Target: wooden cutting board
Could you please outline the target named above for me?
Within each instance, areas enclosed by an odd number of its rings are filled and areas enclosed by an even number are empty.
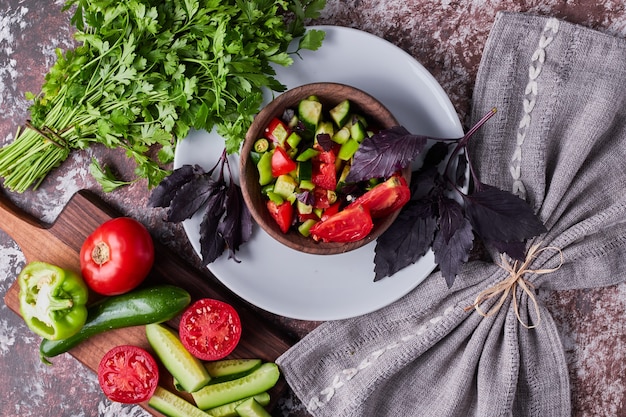
[[[80,271],[79,252],[84,239],[103,222],[120,215],[89,191],[80,191],[72,197],[53,224],[47,225],[28,215],[11,203],[0,191],[0,226],[19,246],[27,261],[45,261],[67,269]],[[167,283],[179,286],[189,291],[193,299],[208,297],[223,300],[235,306],[241,317],[243,330],[240,343],[231,356],[238,358],[260,358],[266,361],[273,361],[295,342],[273,326],[262,320],[237,297],[221,285],[211,283],[187,263],[155,240],[155,264],[144,285]],[[104,353],[115,346],[125,344],[133,344],[150,350],[143,325],[124,329],[113,330],[91,338],[71,350],[71,355],[95,372]],[[19,314],[19,287],[16,280],[5,295],[5,302],[10,309]],[[270,393],[274,401],[287,387],[282,377]],[[161,385],[173,389],[170,375],[162,368]],[[155,416],[162,416],[145,403],[141,406]],[[33,355],[39,356],[38,347],[33,347]],[[175,318],[169,324],[176,327]]]

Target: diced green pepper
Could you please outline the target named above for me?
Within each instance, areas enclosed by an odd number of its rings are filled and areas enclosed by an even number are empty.
[[[31,262],[25,266],[18,277],[19,287],[20,312],[27,325],[32,331],[46,339],[53,340],[65,339],[77,333],[84,326],[87,316],[88,288],[80,275],[53,265],[43,262]]]
[[[351,138],[342,144],[338,153],[338,158],[341,160],[346,161],[350,159],[355,154],[361,144],[355,140]]]
[[[259,184],[263,186],[268,184],[272,182],[273,178],[272,173],[272,159],[273,151],[263,153],[258,163],[257,162],[257,167],[259,174]]]
[[[318,155],[321,152],[313,148],[308,148],[301,152],[296,158],[296,161],[303,162],[301,161],[306,161],[313,158],[313,157]]]

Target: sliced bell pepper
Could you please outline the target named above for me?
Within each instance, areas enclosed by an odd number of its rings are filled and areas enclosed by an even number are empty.
[[[296,162],[291,159],[283,147],[276,147],[272,155],[271,164],[272,173],[273,177],[278,177],[289,173],[297,168]]]
[[[75,273],[44,262],[31,262],[25,266],[18,276],[19,288],[20,312],[26,324],[32,331],[46,339],[53,340],[65,339],[77,333],[84,326],[87,316],[88,288],[81,276]]]
[[[267,200],[267,207],[269,212],[272,217],[276,222],[283,233],[287,233],[287,232],[291,226],[293,218],[293,205],[289,201],[285,201],[281,204],[277,204],[271,200]]]

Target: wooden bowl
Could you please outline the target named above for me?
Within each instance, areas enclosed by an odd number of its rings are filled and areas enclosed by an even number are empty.
[[[250,155],[255,141],[263,136],[263,131],[273,117],[280,117],[287,108],[295,108],[300,101],[312,95],[317,96],[322,103],[324,109],[329,109],[345,99],[349,99],[354,108],[373,123],[383,129],[390,128],[399,124],[386,107],[373,97],[359,89],[343,84],[325,82],[308,84],[291,89],[281,94],[260,111],[251,125],[246,135],[240,155],[240,183],[244,199],[253,217],[263,230],[276,240],[289,247],[298,251],[314,254],[325,255],[344,253],[361,247],[376,239],[391,225],[398,215],[398,211],[387,217],[375,220],[374,227],[370,234],[363,239],[353,242],[346,243],[328,242],[317,242],[310,237],[303,236],[296,230],[292,229],[283,234],[267,209],[265,197],[261,193],[258,170]],[[409,182],[411,172],[410,168],[406,168],[403,172],[405,179]]]

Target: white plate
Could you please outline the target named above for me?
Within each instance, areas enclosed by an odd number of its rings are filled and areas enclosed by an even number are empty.
[[[374,283],[374,252],[375,242],[347,254],[323,256],[300,253],[277,242],[259,228],[255,227],[252,239],[237,252],[238,263],[224,255],[208,266],[209,270],[232,291],[249,302],[267,311],[295,319],[321,321],[348,318],[374,311],[393,302],[409,292],[425,279],[436,266],[432,252],[424,256],[421,260],[391,276]],[[451,102],[441,87],[428,71],[409,55],[389,42],[368,33],[350,28],[331,26],[317,26],[312,28],[325,30],[326,36],[323,45],[318,51],[301,51],[302,61],[296,57],[294,65],[286,68],[276,66],[277,78],[289,88],[313,82],[339,82],[357,87],[373,95],[389,108],[401,124],[413,133],[439,137],[459,137],[463,135],[463,129]],[[223,149],[223,139],[214,132],[194,131],[177,146],[174,167],[177,168],[185,164],[198,164],[206,168],[212,167]],[[195,251],[200,254],[199,228],[202,215],[198,214],[182,224]],[[237,155],[230,155],[231,168],[238,168]]]

